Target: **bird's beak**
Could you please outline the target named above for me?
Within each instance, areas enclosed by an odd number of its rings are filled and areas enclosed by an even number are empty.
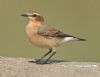
[[[21,16],[28,17],[28,15],[26,14],[21,14]]]

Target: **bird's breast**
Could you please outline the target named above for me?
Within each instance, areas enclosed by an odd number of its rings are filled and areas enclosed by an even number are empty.
[[[51,38],[53,37],[49,38],[44,37],[46,36],[39,35],[37,30],[39,29],[36,29],[36,26],[35,28],[31,27],[26,27],[25,32],[27,36],[31,43],[32,43],[37,46],[44,48],[56,47],[60,45],[61,43],[62,45],[62,43],[61,39],[53,38],[55,37]]]

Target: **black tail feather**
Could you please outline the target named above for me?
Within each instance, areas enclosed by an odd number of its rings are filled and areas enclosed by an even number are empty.
[[[86,41],[86,39],[77,38],[79,42],[80,41]]]

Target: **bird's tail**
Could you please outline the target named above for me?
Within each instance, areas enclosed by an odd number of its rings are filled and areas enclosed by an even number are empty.
[[[77,41],[86,41],[86,39],[85,39],[74,37]]]

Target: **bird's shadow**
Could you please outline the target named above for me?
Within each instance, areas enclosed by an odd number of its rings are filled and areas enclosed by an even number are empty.
[[[30,63],[42,64],[51,64],[58,63],[67,62],[71,62],[67,60],[57,60],[51,59],[47,62],[45,63],[46,59],[44,59],[40,61],[39,60],[41,59],[37,59],[33,61],[27,61]]]

